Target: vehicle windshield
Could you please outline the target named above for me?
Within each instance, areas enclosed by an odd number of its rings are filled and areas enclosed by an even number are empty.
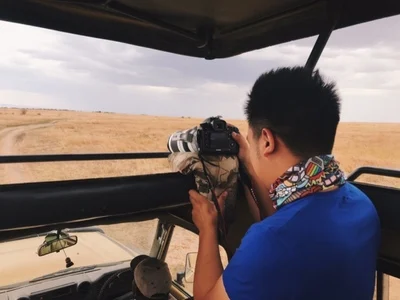
[[[41,235],[25,237],[11,241],[0,243],[0,289],[6,289],[34,281],[42,280],[81,271],[87,272],[96,268],[118,263],[124,261],[129,261],[138,254],[149,254],[151,247],[157,224],[157,220],[149,220],[151,221],[136,222],[121,224],[102,226],[99,228],[92,228],[81,229],[78,231],[70,230],[68,234],[77,236],[78,240],[77,244],[60,251],[41,256],[37,254],[39,246],[45,241],[45,234]],[[73,266],[66,268],[66,262],[67,257],[71,260]]]
[[[243,107],[252,84],[261,73],[280,66],[304,65],[316,39],[312,37],[251,52],[227,59],[210,61],[177,55],[116,42],[75,35],[29,26],[0,21],[0,33],[4,42],[0,48],[0,139],[0,154],[45,154],[139,152],[167,151],[166,140],[171,133],[196,126],[207,117],[219,115],[239,128],[242,133],[247,131]],[[400,27],[400,15],[334,31],[317,65],[323,74],[336,82],[343,100],[341,117],[334,152],[347,174],[362,165],[395,168],[400,166],[398,150],[399,135],[400,64],[399,59],[400,33],[390,29]],[[16,183],[148,174],[170,172],[171,168],[165,158],[152,160],[94,161],[16,164],[0,165],[0,183]]]

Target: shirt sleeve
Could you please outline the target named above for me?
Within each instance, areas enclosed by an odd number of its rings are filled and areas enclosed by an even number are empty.
[[[276,263],[277,254],[275,253],[275,235],[273,231],[269,229],[263,229],[257,228],[250,228],[242,240],[240,247],[236,251],[223,273],[223,283],[230,300],[263,299],[274,299],[271,288],[274,284],[274,276],[272,276]]]

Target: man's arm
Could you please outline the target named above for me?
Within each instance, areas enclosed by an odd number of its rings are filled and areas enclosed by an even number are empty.
[[[199,300],[229,300],[224,290],[217,282],[221,282],[220,278],[223,271],[219,250],[217,229],[218,225],[218,215],[217,210],[214,204],[195,190],[189,190],[189,196],[193,207],[192,212],[192,219],[199,231],[199,245],[194,278],[194,299]],[[217,198],[219,207],[223,207],[228,193],[224,192]]]
[[[276,256],[271,247],[276,247],[277,243],[273,240],[270,232],[265,228],[253,227],[249,229],[242,241],[240,246],[224,271],[222,266],[218,244],[217,225],[218,221],[216,208],[214,204],[196,191],[192,190],[189,193],[191,202],[193,206],[192,215],[193,220],[196,226],[199,230],[199,246],[194,277],[194,299],[199,300],[229,300],[230,297],[236,297],[236,299],[260,299],[259,296],[263,293],[265,286],[265,280],[270,277],[268,272],[273,271],[272,268],[266,265],[266,261]],[[225,201],[227,193],[223,193],[218,199],[219,207],[224,207],[223,202]]]
[[[284,264],[279,248],[284,249],[279,241],[269,229],[259,228],[252,227],[245,235],[240,246],[236,251],[224,272],[220,263],[218,247],[215,239],[207,239],[205,235],[200,241],[205,248],[199,249],[202,253],[196,264],[195,286],[194,297],[195,300],[234,300],[238,299],[243,300],[266,299],[277,299],[280,288],[280,285],[276,282],[283,282],[285,278],[281,278],[277,270],[282,268]],[[205,265],[207,253],[213,258],[208,261],[211,265]],[[217,268],[211,268],[212,261],[220,267]],[[205,290],[200,290],[202,285],[207,286]],[[213,247],[213,253],[208,247]]]
[[[223,287],[222,280],[223,267],[221,261],[218,243],[218,240],[216,231],[208,231],[199,234],[199,246],[194,279],[194,299],[199,300],[207,299],[208,300],[227,300],[229,299]]]

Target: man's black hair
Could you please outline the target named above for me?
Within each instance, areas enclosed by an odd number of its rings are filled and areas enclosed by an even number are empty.
[[[335,82],[325,82],[318,71],[311,71],[303,67],[285,67],[272,70],[261,75],[254,84],[245,107],[245,111],[249,125],[252,129],[256,138],[260,137],[263,128],[268,128],[283,141],[293,154],[302,159],[321,154],[331,154],[335,138],[337,126],[340,120],[340,98],[336,91]]]

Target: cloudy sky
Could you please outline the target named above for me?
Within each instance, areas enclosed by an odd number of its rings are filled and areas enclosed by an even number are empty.
[[[140,114],[206,117],[219,114],[227,118],[243,118],[243,105],[248,91],[259,74],[273,67],[304,64],[316,37],[276,46],[223,60],[209,61],[175,55],[119,43],[74,35],[0,21],[0,34],[2,42],[0,49],[0,105],[52,108],[61,108],[90,111],[107,111]],[[400,122],[400,30],[400,16],[398,16],[339,30],[334,32],[317,66],[323,75],[337,82],[343,100],[342,121],[381,122]]]

